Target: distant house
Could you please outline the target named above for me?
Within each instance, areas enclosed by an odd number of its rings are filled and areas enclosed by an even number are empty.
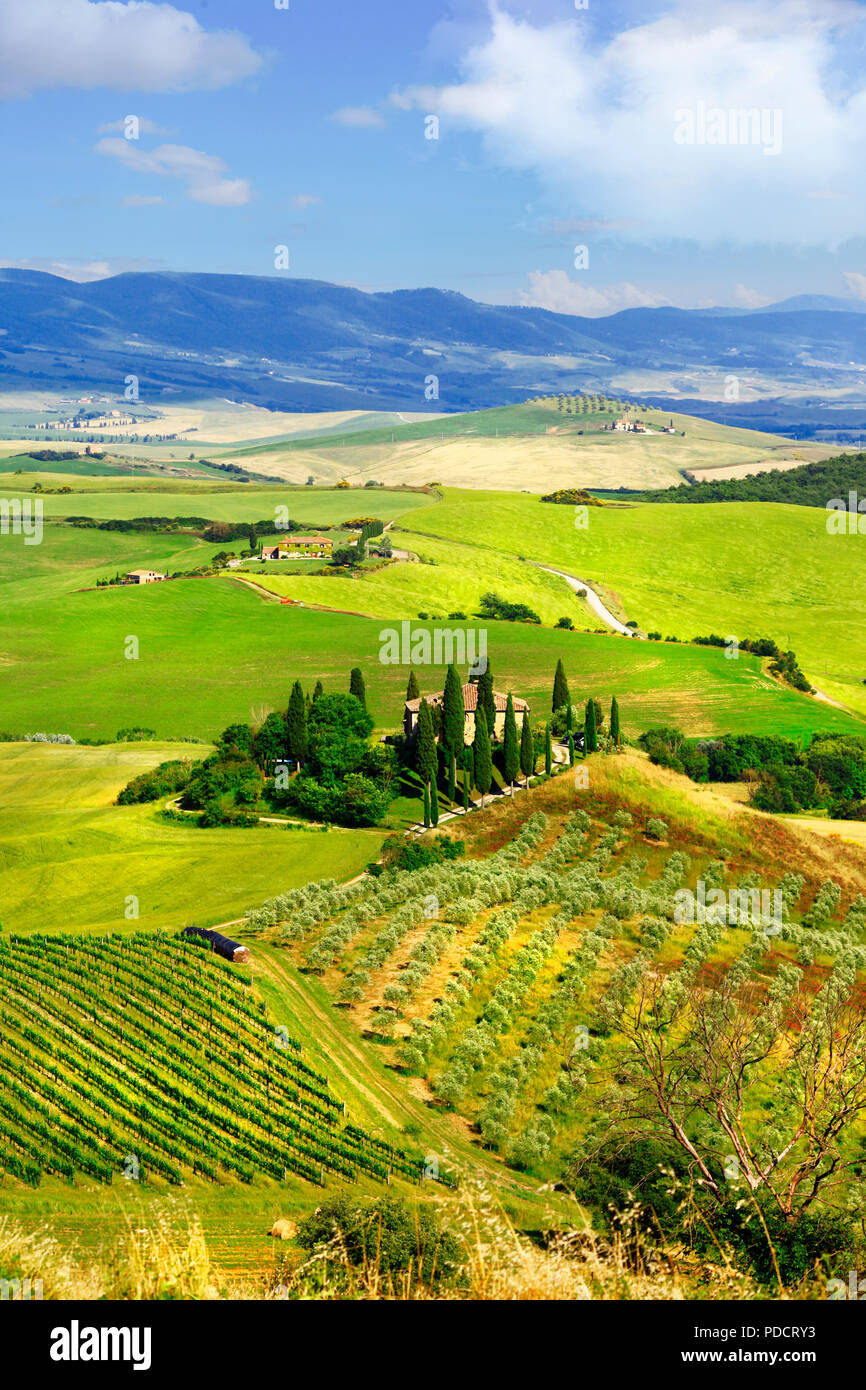
[[[405,701],[404,712],[404,732],[407,738],[412,737],[416,728],[422,697],[432,709],[441,706],[444,698],[444,691],[439,691],[433,694]],[[478,686],[474,683],[466,683],[462,688],[464,715],[464,744],[469,744],[473,741],[475,732],[475,721],[478,697]],[[495,711],[494,732],[496,738],[503,738],[507,703],[507,695],[494,690]],[[519,697],[512,697],[515,714],[519,724],[524,713],[529,713],[530,709],[528,702]]]
[[[632,423],[624,416],[616,420],[613,425],[613,429],[617,431],[632,431]]]
[[[289,555],[308,558],[330,558],[333,548],[333,543],[330,538],[319,534],[313,534],[305,535],[300,534],[287,536],[283,544],[287,549]]]
[[[126,573],[125,578],[127,583],[143,584],[161,581],[167,578],[166,574],[147,569],[138,569]]]
[[[288,553],[280,544],[269,546],[262,546],[261,553],[261,559],[264,561],[276,560],[287,557]]]

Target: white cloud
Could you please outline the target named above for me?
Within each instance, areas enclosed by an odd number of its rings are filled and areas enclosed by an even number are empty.
[[[732,303],[739,307],[752,309],[764,307],[772,302],[772,298],[753,289],[748,288],[744,284],[738,283],[732,297]]]
[[[843,278],[852,294],[858,299],[866,300],[866,275],[856,272],[843,272]]]
[[[643,307],[656,307],[670,303],[669,299],[654,292],[643,290],[627,282],[599,287],[589,287],[574,281],[561,268],[550,272],[534,271],[529,273],[530,289],[519,291],[518,302],[527,306],[539,307],[567,314],[589,317],[602,317],[628,308]]]
[[[216,206],[242,206],[250,201],[251,193],[249,182],[244,179],[230,179],[225,177],[226,165],[221,158],[181,145],[163,144],[150,151],[143,151],[137,143],[117,137],[105,137],[95,147],[97,153],[117,159],[135,172],[180,178],[186,182],[186,196],[194,201]]]
[[[131,195],[125,197],[121,200],[122,206],[129,207],[140,207],[160,205],[165,201],[162,196]]]
[[[109,258],[87,261],[76,258],[67,259],[30,258],[18,260],[0,259],[0,268],[9,268],[40,271],[76,282],[82,283],[105,278],[127,272],[160,269],[160,263],[145,259],[123,258]]]
[[[295,195],[290,198],[289,203],[292,208],[299,210],[321,203],[323,199],[319,196],[305,193]]]
[[[332,119],[345,126],[364,128],[379,128],[384,127],[386,123],[384,118],[380,112],[374,108],[363,106],[348,106],[333,113]]]
[[[863,164],[866,157],[866,76],[850,60],[854,28],[864,20],[862,7],[848,0],[769,0],[760,6],[741,0],[718,7],[673,0],[667,13],[598,41],[597,30],[572,18],[547,24],[517,19],[497,9],[494,0],[488,33],[462,54],[459,79],[443,87],[413,87],[392,98],[395,105],[439,114],[444,138],[457,129],[477,133],[488,160],[499,168],[535,174],[565,205],[590,205],[628,235],[627,219],[641,226],[633,235],[693,238],[707,244],[723,240],[836,243],[862,233],[864,210]],[[698,111],[701,102],[705,109],[781,111],[779,154],[766,155],[771,139],[756,143],[676,143],[677,111]],[[853,195],[837,205],[806,197],[815,188],[841,188]]]
[[[170,5],[138,0],[2,0],[0,7],[0,99],[24,98],[39,90],[68,87],[82,89],[106,88],[135,92],[177,92],[218,89],[256,73],[263,61],[242,34],[226,30],[206,32],[191,13]]]

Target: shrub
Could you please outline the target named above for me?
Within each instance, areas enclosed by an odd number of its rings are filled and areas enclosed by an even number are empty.
[[[652,817],[647,820],[646,831],[647,836],[653,839],[662,840],[666,838],[668,829],[666,822],[660,818]]]

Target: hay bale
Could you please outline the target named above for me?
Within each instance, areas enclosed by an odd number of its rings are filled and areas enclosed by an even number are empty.
[[[289,1240],[294,1238],[298,1231],[298,1227],[296,1223],[287,1219],[278,1219],[271,1228],[268,1234],[272,1237],[284,1240]]]

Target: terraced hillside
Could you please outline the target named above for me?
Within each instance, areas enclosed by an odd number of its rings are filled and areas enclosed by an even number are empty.
[[[423,1161],[366,1132],[347,1118],[345,1105],[330,1092],[327,1077],[303,1060],[302,1046],[285,1025],[275,1023],[251,986],[248,972],[220,962],[195,943],[158,933],[103,938],[41,935],[8,938],[0,948],[0,995],[3,1024],[0,1046],[0,1171],[37,1186],[43,1174],[108,1183],[124,1179],[180,1185],[193,1174],[214,1181],[230,1177],[248,1184],[259,1174],[281,1182],[293,1174],[320,1186],[332,1179],[390,1181],[390,1175],[420,1182]]]
[[[761,1036],[744,1127],[756,1152],[763,1151],[762,1127],[796,1128],[797,1088],[792,1082],[797,1042],[831,1007],[857,1001],[866,957],[866,881],[854,850],[819,849],[767,819],[704,793],[682,793],[674,775],[658,776],[632,757],[590,761],[591,790],[575,794],[565,773],[519,807],[501,807],[492,828],[473,829],[469,857],[340,888],[312,886],[283,896],[248,916],[248,927],[287,949],[297,968],[318,976],[328,995],[426,1098],[434,1113],[451,1114],[458,1131],[468,1123],[473,1142],[535,1179],[579,1185],[581,1156],[599,1146],[635,1053],[637,1017],[651,990],[661,991],[674,1037],[689,1037],[699,1018],[697,999],[721,990],[732,1016],[771,1019],[770,1036]],[[725,894],[718,915],[688,922],[678,910],[683,891],[698,892]],[[861,1117],[839,1149],[850,1160],[866,1131]],[[809,1169],[812,1147],[801,1131],[789,1156]],[[710,1146],[716,1169],[731,1142],[720,1133]],[[810,1065],[823,1065],[820,1046]]]

